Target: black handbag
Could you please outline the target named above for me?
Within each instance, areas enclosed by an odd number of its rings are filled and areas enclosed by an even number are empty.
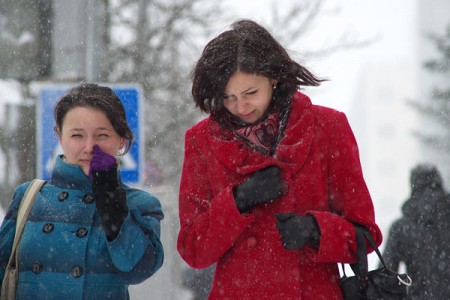
[[[358,262],[350,265],[355,275],[348,277],[345,273],[345,269],[342,263],[343,275],[339,282],[344,300],[403,300],[407,299],[407,289],[412,283],[411,278],[406,274],[399,274],[387,268],[382,256],[376,244],[367,230],[363,226],[355,225],[356,231],[357,252]],[[368,272],[366,240],[367,240],[378,256],[382,264],[382,267]]]

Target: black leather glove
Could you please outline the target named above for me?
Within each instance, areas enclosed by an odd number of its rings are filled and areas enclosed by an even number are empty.
[[[269,202],[277,198],[283,194],[286,188],[281,179],[281,170],[276,166],[269,166],[252,174],[247,180],[238,185],[233,188],[234,199],[238,209],[242,213],[248,212],[252,208],[257,205]]]
[[[309,215],[305,216],[300,216],[293,213],[285,213],[283,214],[275,214],[278,220],[276,225],[281,236],[282,237],[283,245],[286,249],[293,250],[299,249],[309,242],[317,249],[319,247],[320,237],[320,231],[316,222],[313,216]]]
[[[105,171],[92,171],[92,187],[96,203],[96,206],[101,218],[102,226],[109,241],[115,240],[120,230],[120,228],[128,214],[128,208],[126,202],[126,194],[119,181],[118,176],[118,169],[116,165]]]

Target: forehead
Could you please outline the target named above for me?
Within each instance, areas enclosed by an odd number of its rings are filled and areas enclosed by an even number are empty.
[[[240,71],[238,71],[232,75],[229,80],[227,84],[225,89],[244,88],[248,87],[255,86],[269,82],[268,78],[258,75],[254,74],[244,73]]]
[[[71,109],[67,112],[63,122],[63,127],[76,127],[80,128],[105,127],[112,127],[111,123],[104,112],[98,108],[90,107],[78,106]]]

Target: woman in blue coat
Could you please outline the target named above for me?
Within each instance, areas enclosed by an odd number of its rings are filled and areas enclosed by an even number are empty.
[[[133,140],[133,135],[128,125],[124,109],[119,99],[110,88],[92,84],[82,84],[72,89],[59,100],[54,111],[56,132],[64,153],[56,159],[51,178],[42,188],[36,198],[27,221],[19,247],[19,280],[16,299],[65,299],[129,299],[128,285],[141,283],[155,273],[163,264],[163,250],[160,238],[160,221],[164,218],[159,200],[147,192],[126,186],[121,182],[117,157],[126,153],[129,149]],[[17,187],[0,230],[0,279],[3,279],[5,268],[10,255],[14,237],[18,207],[29,184],[25,183]]]

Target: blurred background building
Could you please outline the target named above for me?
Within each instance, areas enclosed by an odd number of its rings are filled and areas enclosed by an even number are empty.
[[[450,23],[450,16],[446,12],[450,10],[450,2],[444,0],[420,1],[399,1],[391,6],[398,9],[392,10],[387,6],[380,9],[379,20],[385,24],[385,34],[390,46],[383,55],[371,55],[361,62],[355,77],[355,89],[349,109],[349,118],[354,127],[359,142],[364,172],[375,203],[377,219],[385,235],[392,220],[400,216],[400,209],[410,190],[409,173],[418,162],[429,162],[438,165],[446,182],[450,186],[450,157],[448,137],[448,129],[443,128],[427,114],[414,106],[411,102],[428,103],[432,101],[433,88],[439,86],[443,88],[448,87],[449,74],[437,76],[424,67],[425,62],[440,56],[435,43],[430,39],[429,34],[444,34]],[[434,147],[417,136],[424,132],[441,135],[446,147]],[[447,123],[450,121],[450,115],[446,114]]]

